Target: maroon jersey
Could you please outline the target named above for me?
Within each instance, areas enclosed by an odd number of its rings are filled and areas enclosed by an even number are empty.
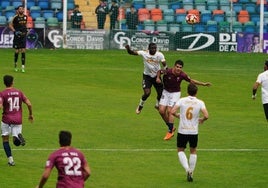
[[[46,168],[51,168],[51,170],[54,166],[56,167],[58,171],[58,175],[57,188],[83,188],[84,186],[83,168],[85,163],[86,163],[86,160],[83,154],[78,150],[74,148],[60,148],[52,153],[49,157],[46,163]]]
[[[173,74],[172,69],[169,69],[164,73],[163,78],[164,89],[169,92],[180,92],[181,88],[180,87],[182,80],[184,80],[188,82],[190,82],[190,78],[185,72],[181,71],[179,75],[177,75]]]
[[[0,93],[0,104],[1,102],[3,106],[2,121],[7,124],[16,124],[14,125],[22,124],[22,102],[25,102],[27,98],[26,97],[20,90],[13,88],[7,88]]]

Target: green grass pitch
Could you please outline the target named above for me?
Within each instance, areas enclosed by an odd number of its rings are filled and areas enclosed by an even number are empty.
[[[24,105],[24,114],[23,133],[27,142],[25,147],[16,147],[11,143],[16,166],[9,168],[2,146],[0,154],[0,166],[1,170],[0,186],[4,188],[26,188],[35,187],[38,183],[44,168],[45,162],[49,154],[58,147],[58,131],[63,130],[70,130],[73,134],[73,140],[72,145],[82,150],[86,156],[92,171],[92,175],[86,183],[86,187],[103,188],[155,188],[196,187],[200,188],[217,187],[236,187],[263,188],[267,187],[268,177],[268,135],[268,124],[265,120],[260,97],[260,88],[256,101],[251,99],[253,85],[257,76],[263,69],[264,60],[267,58],[267,54],[220,53],[212,52],[194,52],[190,53],[176,52],[164,52],[169,67],[173,66],[175,60],[182,59],[185,63],[184,69],[193,79],[212,82],[212,87],[199,87],[198,97],[204,100],[209,111],[210,117],[200,128],[198,151],[198,159],[193,183],[187,182],[185,173],[178,161],[176,147],[176,136],[169,141],[162,140],[167,129],[154,107],[156,94],[153,89],[140,116],[135,114],[135,109],[142,94],[141,81],[143,66],[141,57],[128,55],[125,50],[105,51],[77,50],[28,50],[26,56],[27,60],[26,73],[13,72],[13,49],[1,49],[0,54],[1,58],[0,67],[1,81],[4,74],[12,74],[15,78],[15,86],[23,91],[30,99],[33,105],[34,123],[30,124],[27,120],[27,109]],[[56,177],[55,168],[45,187],[55,187]],[[182,83],[182,96],[186,95],[186,82]],[[2,80],[0,88],[5,89]]]

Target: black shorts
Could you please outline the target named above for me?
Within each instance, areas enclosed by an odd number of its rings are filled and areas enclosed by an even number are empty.
[[[161,83],[157,83],[156,81],[156,77],[151,77],[147,75],[143,74],[143,78],[142,85],[143,89],[147,88],[151,88],[152,86],[152,85],[157,89],[162,89],[163,91],[163,84]]]
[[[268,120],[268,103],[264,104],[263,105],[264,111],[266,119]]]
[[[18,36],[14,35],[13,44],[13,48],[16,49],[21,49],[26,48],[26,34],[23,34]]]
[[[177,136],[177,147],[180,148],[186,148],[187,143],[189,143],[189,146],[192,148],[196,148],[198,143],[198,135],[187,135],[178,133]]]

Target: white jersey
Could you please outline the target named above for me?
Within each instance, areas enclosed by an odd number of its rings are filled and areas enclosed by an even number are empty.
[[[262,86],[261,90],[262,94],[262,103],[264,104],[268,103],[268,71],[263,71],[265,72],[260,73],[257,78],[256,82],[260,83]]]
[[[156,77],[157,75],[157,71],[161,69],[161,67],[160,63],[165,61],[165,57],[164,56],[161,52],[157,51],[154,55],[150,55],[149,51],[147,50],[145,51],[141,50],[136,52],[143,57],[144,69],[144,74],[149,76],[152,77]]]
[[[201,109],[206,109],[205,103],[201,100],[196,98],[197,97],[187,96],[189,97],[184,97],[180,99],[176,102],[176,106],[179,106],[180,110],[180,119],[179,124],[178,133],[185,134],[195,135],[198,134],[199,116]]]

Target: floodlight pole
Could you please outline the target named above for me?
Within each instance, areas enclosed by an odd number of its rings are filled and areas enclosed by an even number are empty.
[[[230,32],[233,32],[233,0],[230,0],[230,4],[231,16],[230,30]]]
[[[62,43],[62,47],[65,48],[67,47],[66,43],[67,27],[67,0],[63,0],[63,34],[62,39],[63,39]]]

